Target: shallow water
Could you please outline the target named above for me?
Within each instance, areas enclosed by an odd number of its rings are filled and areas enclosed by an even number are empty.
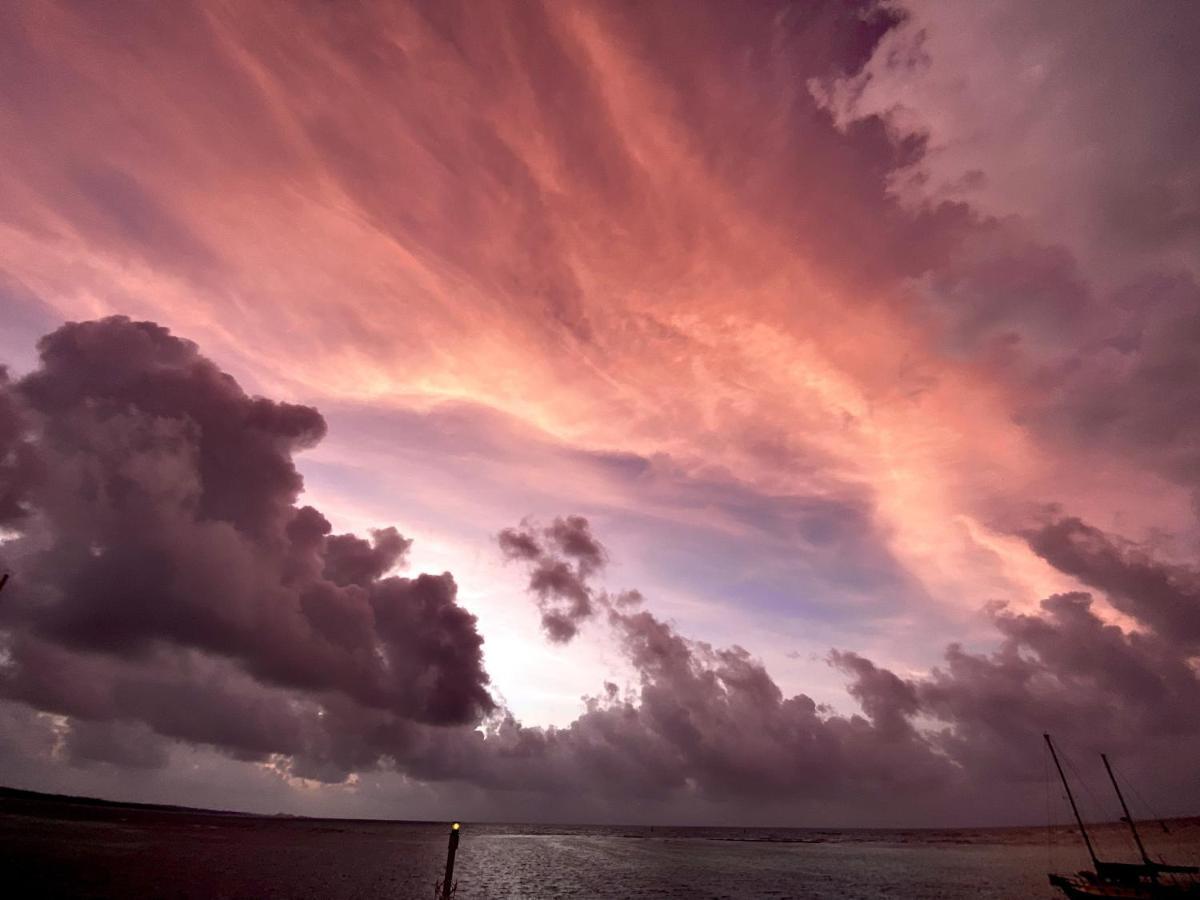
[[[457,860],[458,898],[864,898],[1053,898],[1045,876],[1048,866],[1071,872],[1087,862],[1070,829],[851,830],[522,826],[466,823]],[[58,800],[0,797],[0,868],[8,897],[329,898],[372,897],[429,898],[445,860],[446,824],[362,822],[261,817],[70,803]],[[1154,834],[1153,849],[1178,862],[1200,862],[1200,818],[1174,822],[1171,835]],[[1104,826],[1098,838],[1115,854],[1124,849],[1124,836],[1115,826]]]

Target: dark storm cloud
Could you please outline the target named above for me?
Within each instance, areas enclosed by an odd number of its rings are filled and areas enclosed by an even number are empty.
[[[944,348],[958,358],[982,358],[1003,366],[1025,357],[1026,366],[1042,363],[1048,355],[1059,353],[1064,345],[1086,340],[1097,312],[1095,299],[1074,257],[1065,248],[1031,241],[1014,223],[981,223],[962,239],[955,252],[940,265],[926,273],[921,282],[923,302]]]
[[[526,522],[518,529],[508,528],[501,531],[497,539],[500,547],[506,558],[530,562],[529,590],[537,595],[545,632],[552,641],[566,643],[575,636],[581,624],[595,615],[598,601],[605,599],[593,595],[588,579],[603,568],[607,553],[591,533],[588,520],[581,516],[557,517],[549,526],[539,528]]]
[[[169,758],[168,743],[144,725],[131,726],[118,723],[87,721],[83,720],[73,723],[64,740],[64,750],[68,758],[73,764],[108,763],[123,767],[140,769],[161,768],[167,764]]]
[[[817,94],[845,128],[885,123],[897,144],[925,141],[905,162],[890,161],[891,188],[920,209],[945,209],[948,200],[963,204],[963,219],[945,253],[914,274],[923,317],[951,353],[1013,380],[1019,417],[1043,438],[1050,434],[1073,461],[1081,453],[1126,460],[1195,488],[1200,482],[1200,411],[1195,388],[1200,347],[1196,278],[1200,276],[1200,159],[1194,149],[1200,134],[1200,72],[1190,38],[1200,21],[1200,6],[1182,1],[1135,6],[1126,3],[1052,4],[1013,0],[980,5],[903,0],[892,7],[905,21],[885,34],[858,76],[813,83]]]
[[[1116,608],[1150,627],[1162,640],[1176,643],[1194,650],[1200,649],[1200,572],[1188,566],[1167,564],[1156,560],[1141,547],[1106,534],[1074,517],[1063,517],[1021,533],[1034,551],[1057,569],[1104,593]]]
[[[1200,361],[1200,287],[1191,273],[1149,273],[1116,292],[1112,299],[1113,312],[1104,331],[1084,347],[1047,369],[1042,392],[1029,399],[1027,418],[1044,431],[1090,446],[1136,458],[1139,462],[1194,490],[1200,489]]]
[[[888,733],[900,735],[913,730],[910,719],[918,710],[917,692],[913,683],[901,680],[892,672],[879,668],[872,662],[853,652],[831,651],[829,662],[853,678],[848,691],[858,702],[871,721],[880,729]]]
[[[1191,758],[1200,746],[1200,727],[1193,712],[1200,707],[1200,679],[1178,646],[1151,634],[1127,632],[1100,619],[1088,594],[1065,594],[1045,599],[1037,616],[996,610],[994,622],[1005,640],[992,655],[972,655],[955,644],[948,649],[945,666],[917,685],[921,709],[945,726],[928,738],[958,765],[984,783],[989,777],[1002,784],[1031,786],[1041,781],[1038,735],[1047,730],[1075,750],[1106,751],[1121,759],[1126,770],[1164,796],[1175,790],[1178,809],[1195,808],[1195,784],[1169,767],[1169,761]]]
[[[567,516],[503,531],[497,538],[506,556],[525,563],[551,639],[567,641],[585,620],[603,617],[641,677],[640,693],[623,695],[612,685],[567,729],[524,727],[505,712],[484,720],[484,732],[433,725],[476,723],[493,710],[473,618],[455,604],[451,576],[388,577],[410,546],[393,528],[377,530],[369,539],[335,534],[317,510],[294,505],[301,483],[291,455],[321,438],[324,421],[309,408],[248,397],[189,343],[152,324],[118,318],[64,326],[41,342],[42,367],[3,391],[5,463],[29,457],[34,477],[4,482],[21,496],[13,509],[20,536],[3,547],[17,577],[2,610],[7,660],[0,683],[6,698],[64,717],[62,753],[69,764],[151,767],[165,762],[171,742],[213,746],[236,759],[275,765],[296,776],[338,782],[352,772],[392,765],[415,778],[465,781],[493,788],[588,794],[604,785],[639,796],[668,798],[678,793],[725,798],[809,789],[831,797],[856,785],[927,783],[945,776],[945,766],[902,727],[873,700],[863,699],[870,719],[832,717],[807,697],[785,698],[763,667],[741,648],[717,649],[688,639],[641,607],[638,591],[608,592],[594,585],[609,556],[583,516]],[[856,673],[862,699],[874,697],[892,676],[875,670]]]
[[[353,584],[366,587],[403,562],[412,541],[401,536],[393,526],[383,529],[373,530],[371,543],[354,535],[332,535],[325,539],[326,554],[324,576],[335,584],[343,586]],[[312,516],[315,511],[306,507],[307,515]]]
[[[369,538],[334,534],[318,510],[294,506],[301,484],[291,454],[321,438],[324,423],[313,409],[248,397],[190,344],[154,325],[119,318],[64,326],[42,342],[42,367],[0,391],[4,486],[13,498],[6,526],[18,532],[1,550],[17,576],[0,606],[4,634],[3,697],[64,719],[23,718],[24,755],[49,752],[72,766],[140,769],[169,765],[174,746],[199,745],[300,777],[337,783],[353,773],[393,767],[412,779],[473,785],[504,796],[535,793],[563,815],[571,798],[592,798],[615,816],[632,797],[639,803],[817,804],[861,819],[884,793],[904,803],[902,819],[943,818],[967,796],[979,814],[1029,818],[1030,792],[1042,776],[1039,735],[1049,729],[1075,747],[1119,752],[1129,773],[1146,775],[1181,748],[1200,748],[1200,685],[1192,662],[1198,623],[1194,570],[1159,563],[1143,551],[1071,518],[1055,519],[1025,534],[1037,553],[1103,594],[1139,624],[1135,632],[1102,621],[1089,594],[1053,595],[1033,614],[991,609],[999,646],[985,655],[950,646],[943,665],[927,675],[904,677],[849,649],[829,654],[862,713],[834,711],[802,693],[789,696],[748,650],[691,640],[647,609],[638,591],[609,592],[598,582],[610,555],[583,515],[520,524],[496,535],[503,556],[525,566],[550,639],[565,643],[589,620],[608,627],[637,677],[626,690],[608,683],[569,727],[527,727],[491,701],[473,617],[455,603],[451,576],[390,577],[410,546],[394,528],[377,529]],[[1169,772],[1157,778],[1188,798],[1187,785]]]
[[[474,617],[455,603],[456,587],[451,575],[388,576],[410,543],[392,528],[376,531],[371,542],[349,535],[330,535],[330,525],[315,509],[295,506],[302,484],[291,455],[321,439],[326,426],[316,409],[250,397],[191,345],[154,324],[116,318],[65,325],[40,342],[42,366],[0,394],[0,432],[5,516],[21,533],[2,550],[15,576],[0,614],[12,637],[4,692],[55,711],[100,720],[128,717],[150,722],[162,734],[265,754],[302,749],[288,734],[286,703],[264,718],[268,703],[226,691],[230,671],[311,697],[338,696],[403,719],[436,724],[470,724],[493,709]],[[252,729],[275,719],[273,737],[222,734],[220,729]],[[232,665],[216,674],[187,659],[225,659]]]
[[[504,772],[499,778],[548,787],[568,782],[622,785],[626,790],[692,793],[711,798],[762,796],[836,797],[850,806],[879,790],[910,801],[948,804],[953,796],[969,796],[990,810],[1022,814],[1012,801],[1042,779],[1041,733],[1051,730],[1074,748],[1105,749],[1122,754],[1130,770],[1147,774],[1163,757],[1200,744],[1200,680],[1177,636],[1200,625],[1200,606],[1179,603],[1172,627],[1160,637],[1153,629],[1162,616],[1164,576],[1148,562],[1114,558],[1109,541],[1083,558],[1093,567],[1095,586],[1142,598],[1124,609],[1150,630],[1131,633],[1100,619],[1088,594],[1055,595],[1044,600],[1038,614],[1018,614],[996,605],[990,612],[1001,643],[992,654],[971,654],[958,645],[947,647],[944,666],[921,678],[904,679],[852,651],[832,651],[828,662],[851,677],[847,687],[866,715],[841,715],[819,707],[804,694],[786,698],[763,665],[738,646],[721,649],[687,639],[652,614],[605,603],[606,617],[640,679],[638,696],[622,698],[612,691],[590,701],[586,714],[566,729],[524,729],[511,721],[497,731],[488,768]],[[533,574],[557,560],[525,526],[500,537],[507,555],[526,559]],[[523,772],[514,759],[542,761]],[[530,552],[513,552],[518,542]]]
[[[15,399],[11,395],[9,374],[4,366],[0,364],[0,526],[5,526],[23,519],[27,513],[26,507],[29,488],[35,472],[36,462],[32,448],[22,439],[24,427]]]
[[[853,676],[851,691],[863,701],[869,718],[836,716],[804,695],[786,697],[764,667],[741,647],[718,648],[689,639],[650,612],[629,606],[589,583],[590,575],[577,575],[577,584],[589,591],[640,678],[636,696],[621,698],[613,690],[590,701],[588,711],[567,729],[525,729],[511,722],[496,735],[501,744],[510,743],[513,750],[493,755],[493,765],[516,754],[544,758],[544,766],[531,766],[526,778],[618,784],[631,793],[650,791],[666,797],[678,791],[713,798],[806,794],[846,796],[886,786],[909,789],[947,781],[953,774],[943,760],[918,739],[908,720],[917,711],[914,701],[894,705],[895,696],[882,685],[903,685],[895,676],[850,653],[838,655],[835,662]],[[542,602],[535,576],[564,562],[562,548],[546,548],[527,525],[501,533],[501,546],[510,557],[525,558],[531,570],[530,591]],[[588,534],[589,558],[604,558],[604,552],[581,517],[569,517],[573,534]],[[533,551],[523,555],[512,550],[518,542]]]
[[[1016,215],[1034,224],[1040,232],[1086,253],[1094,267],[1138,268],[1148,261],[1195,264],[1200,211],[1195,144],[1200,132],[1200,113],[1195,102],[1200,86],[1191,38],[1200,25],[1197,6],[1184,0],[1137,5],[1110,0],[1080,5],[1010,0],[950,8],[934,0],[904,0],[892,7],[907,20],[882,41],[861,76],[840,82],[829,100],[844,120],[882,115],[898,139],[927,136],[933,151],[915,160],[911,171],[896,173],[898,184],[924,198],[964,198],[982,212],[1004,218]],[[1078,65],[1082,59],[1095,61],[1095,67]]]

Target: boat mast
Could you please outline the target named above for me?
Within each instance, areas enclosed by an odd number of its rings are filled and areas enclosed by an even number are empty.
[[[1148,866],[1154,866],[1153,862],[1149,857],[1141,840],[1135,824],[1120,789],[1106,754],[1101,753],[1101,757],[1121,805],[1124,815],[1124,820],[1130,827],[1133,837],[1144,863]]]
[[[1045,733],[1044,738],[1063,784],[1071,807],[1083,837],[1086,846],[1094,866],[1099,870],[1099,861],[1096,855],[1075,801],[1064,772],[1058,758],[1049,734]]]

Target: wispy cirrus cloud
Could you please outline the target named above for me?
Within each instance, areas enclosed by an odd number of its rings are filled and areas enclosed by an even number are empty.
[[[811,696],[846,715],[891,701],[905,721],[910,683],[923,716],[933,715],[933,687],[950,677],[940,710],[979,747],[965,706],[1008,687],[1027,708],[1084,709],[1095,698],[1037,706],[1047,680],[1071,681],[1064,648],[1113,639],[1140,655],[1149,597],[1098,575],[1077,542],[1030,541],[1050,504],[1114,559],[1155,558],[1178,574],[1195,568],[1193,380],[1195,261],[1190,252],[1194,88],[1184,5],[1056,7],[1017,3],[949,10],[913,3],[688,5],[416,3],[374,9],[176,5],[166,9],[33,3],[0,10],[0,297],[16,326],[0,346],[17,376],[38,367],[27,345],[62,322],[125,312],[194,339],[248,390],[326,412],[332,433],[294,465],[334,532],[399,523],[415,544],[318,538],[336,573],[405,554],[456,571],[484,639],[479,671],[519,672],[518,658],[563,675],[560,694],[592,693],[598,678],[642,680],[621,630],[590,629],[582,606],[572,647],[532,645],[538,624],[490,538],[526,515],[547,524],[566,511],[585,516],[610,549],[609,578],[639,587],[681,642],[747,643],[785,696]],[[100,767],[127,756],[135,736],[83,727],[59,752]],[[531,726],[574,721],[532,684],[491,685]],[[261,690],[254,648],[241,638],[212,680],[252,670],[245,697]],[[343,754],[314,755],[313,771],[329,778],[360,763],[348,737]],[[819,661],[833,645],[857,687]],[[1061,636],[1062,655],[1035,648],[1044,627]],[[941,677],[930,674],[950,641],[962,641]],[[1103,78],[1079,65],[1102,59]]]

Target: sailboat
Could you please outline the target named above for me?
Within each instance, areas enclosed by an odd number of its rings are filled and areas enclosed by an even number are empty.
[[[1101,756],[1123,811],[1122,821],[1129,826],[1142,861],[1137,863],[1103,861],[1099,859],[1077,807],[1074,797],[1049,734],[1045,734],[1044,738],[1063,784],[1069,802],[1093,865],[1093,870],[1067,875],[1049,873],[1049,882],[1072,900],[1085,900],[1089,898],[1129,898],[1153,900],[1200,898],[1200,867],[1168,864],[1150,859],[1106,755]]]

